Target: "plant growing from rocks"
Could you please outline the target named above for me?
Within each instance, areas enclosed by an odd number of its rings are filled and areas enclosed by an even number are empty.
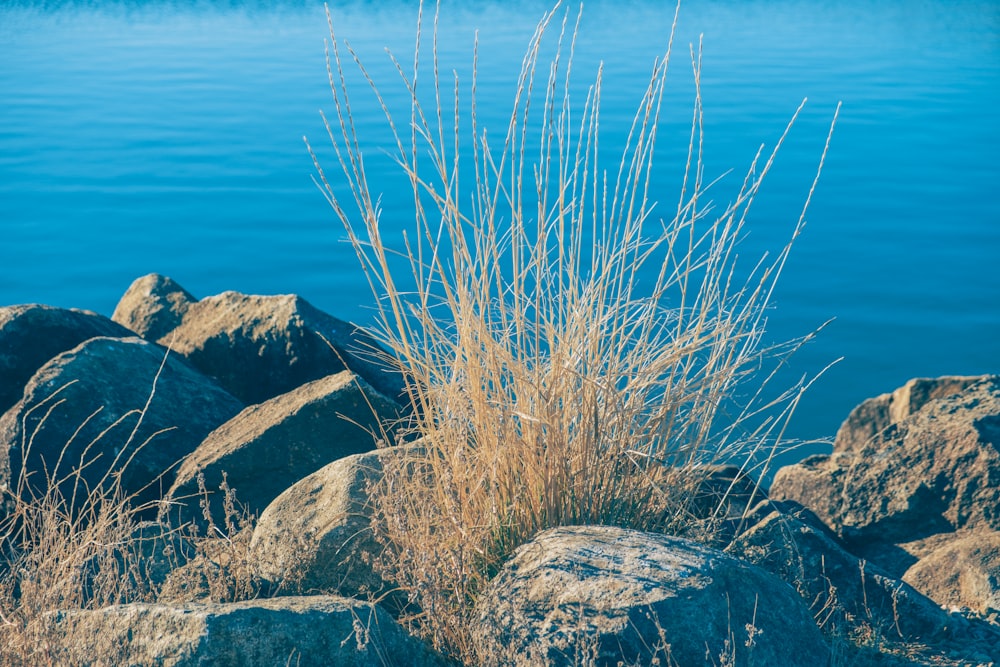
[[[88,462],[86,454],[78,465],[61,459],[47,474],[47,482],[38,490],[36,479],[29,485],[27,469],[22,466],[19,478],[4,500],[7,510],[0,523],[0,665],[46,664],[50,659],[52,625],[45,618],[57,610],[99,608],[107,605],[148,599],[152,595],[136,549],[130,549],[140,513],[151,510],[122,491],[119,476],[109,475],[92,488],[87,485],[85,473],[96,462],[93,456]],[[32,442],[26,433],[23,452],[26,456]]]
[[[757,152],[732,203],[715,209],[707,198],[702,162],[701,57],[692,47],[695,91],[686,167],[675,205],[659,204],[651,190],[654,156],[674,31],[640,95],[624,148],[606,149],[600,143],[602,71],[583,94],[570,83],[580,16],[558,6],[542,18],[526,49],[507,126],[488,135],[476,107],[477,52],[469,82],[439,70],[437,16],[428,37],[421,6],[412,72],[392,56],[411,109],[402,119],[351,48],[331,31],[327,62],[335,112],[325,120],[341,176],[330,178],[313,151],[322,189],[350,237],[379,302],[375,334],[405,375],[414,417],[410,429],[424,445],[387,468],[374,500],[386,548],[382,565],[413,602],[408,621],[437,648],[474,661],[468,639],[469,610],[481,589],[514,548],[549,526],[604,524],[698,536],[695,508],[698,484],[711,462],[736,461],[747,472],[767,457],[805,382],[772,403],[761,398],[770,375],[754,375],[764,361],[789,350],[764,344],[765,311],[793,241],[802,228],[806,208],[791,227],[789,245],[749,266],[737,261],[737,245],[755,198],[792,123],[771,152]],[[412,187],[414,214],[400,247],[393,246],[363,159],[345,70],[356,65],[371,86],[395,141],[393,156]],[[772,410],[774,419],[760,420],[761,410]]]
[[[0,667],[64,664],[59,619],[64,612],[99,609],[113,605],[140,602],[167,602],[179,600],[192,588],[199,588],[206,598],[222,602],[253,598],[261,594],[260,583],[247,550],[251,517],[242,512],[230,488],[222,486],[225,526],[210,524],[202,535],[188,526],[171,526],[166,515],[150,536],[141,529],[150,523],[142,519],[156,513],[156,503],[142,503],[122,489],[121,474],[106,473],[100,483],[89,487],[90,469],[98,467],[100,458],[86,453],[78,463],[67,460],[68,445],[57,463],[47,473],[47,483],[28,482],[29,469],[22,465],[16,484],[2,497],[4,514],[0,518]],[[200,570],[196,586],[176,590],[178,579],[164,581],[150,556],[154,541],[166,546],[157,557],[168,561],[160,567],[186,574],[181,566],[196,559],[211,565]],[[127,664],[130,646],[98,637],[95,644],[85,648],[96,664]],[[32,435],[26,432],[21,450],[27,455]],[[141,445],[155,444],[155,438]]]

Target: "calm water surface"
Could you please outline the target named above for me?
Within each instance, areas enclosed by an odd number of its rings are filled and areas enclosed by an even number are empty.
[[[805,334],[831,318],[837,318],[792,361],[792,374],[814,372],[843,357],[812,389],[799,411],[790,435],[802,438],[830,437],[854,403],[915,376],[1000,372],[1000,4],[992,0],[688,0],[682,8],[656,176],[667,211],[675,199],[693,93],[687,47],[703,33],[707,176],[737,170],[713,193],[721,204],[760,144],[773,145],[801,99],[810,98],[752,215],[743,251],[750,257],[783,244],[801,208],[837,101],[844,105],[823,178],[779,289],[769,323],[773,340]],[[0,4],[0,304],[37,302],[109,313],[133,278],[152,271],[170,275],[199,297],[230,289],[259,293],[298,293],[334,315],[365,323],[371,298],[341,229],[312,181],[313,169],[301,137],[324,143],[318,109],[331,107],[324,61],[325,16],[322,3],[311,0],[7,1]],[[603,121],[611,140],[629,115],[654,58],[664,50],[673,12],[666,2],[594,0],[585,9],[576,68],[582,84],[605,62]],[[449,69],[467,71],[475,29],[480,29],[480,110],[502,121],[524,47],[547,2],[444,2],[441,23],[441,61]],[[332,3],[335,24],[389,90],[400,92],[382,47],[411,58],[416,8],[415,2]],[[355,98],[375,174],[386,172],[386,221],[406,214],[378,148],[387,142],[367,97]]]

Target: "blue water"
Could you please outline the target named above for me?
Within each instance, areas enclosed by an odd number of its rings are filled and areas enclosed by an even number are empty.
[[[792,360],[792,374],[815,372],[843,356],[815,385],[799,409],[789,435],[802,438],[830,437],[853,404],[917,376],[1000,372],[1000,3],[988,0],[686,0],[668,89],[659,178],[667,211],[675,200],[679,156],[683,155],[693,93],[687,45],[704,35],[703,85],[707,176],[737,170],[716,192],[722,203],[761,142],[773,145],[802,97],[810,98],[752,215],[743,251],[749,256],[783,245],[801,207],[838,100],[844,105],[819,188],[778,290],[769,323],[772,340],[806,334],[830,318],[837,318]],[[371,298],[344,233],[312,181],[313,168],[301,137],[321,146],[325,135],[317,110],[331,107],[324,61],[325,18],[322,3],[312,0],[7,0],[0,5],[0,304],[37,302],[109,313],[134,277],[153,271],[170,275],[199,297],[230,289],[255,293],[298,293],[334,315],[365,323]],[[663,51],[673,11],[665,1],[587,2],[576,69],[584,83],[605,62],[604,125],[612,137],[630,113],[654,58]],[[502,120],[524,47],[547,2],[442,1],[440,58],[447,68],[467,71],[475,28],[480,28],[480,110]],[[337,31],[356,48],[378,79],[397,91],[383,46],[410,60],[417,4],[401,1],[332,3]],[[386,139],[361,88],[355,100],[376,175],[388,167],[377,149]],[[391,187],[384,194],[387,221],[405,209]]]

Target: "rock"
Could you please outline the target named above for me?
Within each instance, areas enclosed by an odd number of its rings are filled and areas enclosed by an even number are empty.
[[[964,534],[968,531],[948,531],[930,535],[909,541],[896,543],[876,540],[853,545],[853,552],[862,557],[873,562],[896,578],[902,579],[907,570],[929,554],[953,540],[958,535]]]
[[[915,588],[946,608],[967,608],[984,615],[1000,612],[1000,531],[976,531],[955,534],[924,556],[904,574],[903,579]]]
[[[233,584],[234,577],[228,572],[226,567],[219,564],[204,555],[198,555],[168,573],[156,598],[158,602],[176,605],[195,602],[202,603],[219,603],[232,601],[236,594],[236,588]]]
[[[245,535],[241,532],[234,537],[211,539],[201,538],[198,544],[198,553],[193,558],[173,569],[166,575],[156,598],[157,602],[173,604],[195,602],[208,603],[221,603],[272,596],[274,589],[270,582],[260,576],[256,563],[248,557],[249,532]]]
[[[131,558],[138,568],[138,577],[143,584],[155,587],[162,586],[172,571],[188,562],[195,552],[194,546],[178,529],[152,521],[145,521],[136,526],[128,545],[131,553]]]
[[[861,449],[874,438],[893,425],[899,423],[919,410],[929,402],[961,392],[969,386],[983,379],[986,376],[945,376],[937,378],[919,378],[911,379],[895,391],[865,400],[853,410],[837,432],[834,450],[838,452],[853,452]]]
[[[83,565],[84,592],[83,599],[85,604],[103,605],[102,590],[115,591],[122,580],[127,580],[126,588],[147,596],[163,586],[171,572],[186,565],[195,552],[195,546],[177,530],[154,521],[143,521],[138,524],[127,538],[119,542],[106,545],[106,550],[99,556],[92,557]]]
[[[43,305],[0,306],[0,414],[6,411],[20,399],[25,386],[35,372],[53,357],[95,337],[130,337],[131,332],[103,316],[89,311],[61,309]]]
[[[336,665],[340,667],[381,667],[388,665],[428,666],[445,664],[439,656],[406,632],[376,605],[329,596],[275,598],[224,604],[192,604],[173,606],[154,604],[130,604],[95,610],[55,612],[47,616],[48,643],[37,648],[40,652],[48,648],[47,664],[156,665],[163,667],[275,667],[283,665]]]
[[[247,404],[258,403],[291,390],[303,384],[348,368],[362,377],[377,390],[395,400],[400,400],[404,386],[400,374],[373,360],[377,349],[376,343],[359,328],[320,311],[298,296],[250,296],[230,291],[189,304],[179,326],[160,338],[160,342],[186,357],[193,365]]]
[[[750,527],[735,539],[727,551],[772,573],[793,586],[811,607],[813,614],[826,632],[842,636],[863,636],[874,631],[877,636],[910,642],[939,636],[948,625],[948,617],[935,603],[873,565],[849,553],[829,530],[809,511],[792,503],[764,502],[754,510]]]
[[[830,456],[815,456],[777,471],[769,495],[776,500],[795,500],[814,512],[843,538],[851,549],[872,542],[903,543],[937,533],[978,526],[1000,531],[1000,376],[986,376],[956,394],[931,400],[856,450],[835,452]],[[859,438],[850,438],[853,447]]]
[[[683,513],[698,526],[684,535],[710,545],[722,547],[730,543],[742,526],[744,515],[767,497],[766,493],[757,481],[743,468],[728,464],[710,464],[690,471],[693,475],[693,484]]]
[[[381,479],[383,457],[397,455],[400,450],[394,447],[346,457],[329,464],[293,485],[274,500],[261,515],[256,525],[251,543],[252,558],[259,563],[261,575],[285,589],[311,592],[320,591],[361,598],[376,596],[385,590],[386,584],[377,573],[373,562],[382,549],[372,531],[373,512],[367,490]]]
[[[375,449],[382,422],[397,416],[398,405],[378,393],[363,380],[349,371],[342,372],[314,381],[262,403],[248,407],[212,432],[181,465],[169,496],[177,502],[182,522],[200,518],[198,478],[202,474],[207,490],[219,489],[224,475],[240,502],[253,514],[258,514],[282,492],[301,479],[336,459]],[[217,523],[222,524],[222,503],[213,503]]]
[[[177,463],[197,446],[211,430],[237,413],[243,407],[237,400],[175,355],[169,355],[158,345],[134,338],[94,338],[56,357],[36,372],[24,390],[23,398],[0,418],[0,488],[13,488],[22,472],[22,462],[29,483],[25,493],[44,493],[50,477],[62,477],[82,466],[81,479],[89,489],[108,482],[120,472],[121,488],[126,495],[134,494],[136,503],[158,500],[172,481]],[[62,484],[63,495],[73,494],[74,477]]]
[[[567,527],[545,531],[517,550],[477,601],[473,642],[483,665],[556,665],[591,664],[650,664],[654,658],[666,664],[695,665],[709,664],[826,665],[830,653],[806,606],[791,587],[763,570],[718,551],[684,539],[611,527]]]
[[[165,336],[179,325],[188,309],[197,299],[169,277],[153,273],[136,279],[130,286],[117,305],[111,319],[126,327],[138,335],[148,340],[155,341]]]

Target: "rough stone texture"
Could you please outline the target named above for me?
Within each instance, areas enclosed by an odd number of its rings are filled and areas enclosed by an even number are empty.
[[[692,496],[689,510],[695,516],[701,518],[715,517],[723,519],[741,515],[766,497],[766,493],[746,471],[735,465],[704,465],[705,470],[699,480],[696,492]]]
[[[140,523],[132,533],[132,541],[128,544],[133,559],[140,569],[140,579],[145,585],[161,586],[173,570],[187,563],[194,553],[194,546],[176,529],[154,521],[146,521]]]
[[[23,389],[34,373],[49,360],[91,338],[98,337],[130,337],[132,333],[105,317],[89,311],[62,309],[41,304],[0,307],[0,415],[21,399]]]
[[[730,543],[743,525],[743,516],[767,497],[766,492],[754,478],[739,466],[723,464],[704,466],[690,493],[685,514],[701,528],[700,532],[696,529],[685,535],[703,543],[721,547]]]
[[[893,425],[899,423],[922,408],[928,402],[956,394],[984,378],[984,376],[944,376],[937,378],[919,378],[911,379],[895,391],[865,400],[853,410],[837,432],[834,450],[838,452],[850,452],[859,451],[874,438]]]
[[[250,296],[230,291],[189,305],[179,326],[158,340],[188,358],[192,364],[247,404],[258,403],[291,390],[305,383],[349,368],[382,393],[396,401],[401,395],[403,384],[399,373],[387,371],[384,366],[371,360],[376,343],[357,327],[320,311],[298,296]]]
[[[876,566],[847,552],[834,535],[811,512],[792,503],[766,502],[755,508],[750,527],[739,536],[729,548],[729,552],[757,565],[792,585],[810,606],[826,631],[843,635],[862,636],[873,629],[879,636],[896,641],[918,641],[939,636],[946,630],[949,618],[937,605],[904,583],[891,577]]]
[[[198,475],[203,474],[207,490],[214,491],[220,487],[224,474],[240,502],[252,513],[258,514],[285,489],[328,463],[348,455],[369,451],[376,447],[381,421],[396,417],[398,405],[373,390],[364,380],[347,370],[306,384],[262,403],[248,407],[212,432],[182,464],[169,495],[177,500],[183,521],[201,517],[198,501]],[[221,521],[222,502],[213,502],[213,509]]]
[[[155,344],[135,338],[94,338],[54,358],[34,374],[24,391],[23,398],[0,418],[0,488],[13,488],[25,462],[29,482],[38,493],[59,464],[58,475],[63,476],[86,461],[82,477],[91,488],[100,482],[109,470],[121,470],[122,491],[136,495],[137,503],[157,499],[171,483],[176,464],[196,447],[211,430],[237,413],[242,407],[239,401],[175,356]],[[69,495],[71,479],[62,490]]]
[[[198,300],[172,279],[153,272],[137,279],[131,284],[117,305],[111,319],[124,326],[147,340],[155,341],[164,336],[179,325],[188,308]]]
[[[877,563],[879,567],[895,578],[902,579],[907,570],[920,560],[953,540],[970,531],[949,531],[936,533],[913,540],[898,543],[876,540],[853,544],[852,552],[865,559]]]
[[[289,597],[224,604],[190,604],[179,606],[134,604],[89,611],[58,612],[48,616],[50,645],[39,647],[39,664],[159,665],[163,667],[278,667],[284,665],[336,665],[340,667],[364,667],[444,665],[442,659],[409,635],[390,617],[375,605],[331,596]]]
[[[234,584],[236,578],[227,567],[218,563],[203,555],[198,555],[168,572],[160,589],[158,601],[176,605],[191,603],[217,603],[232,600],[236,592]],[[260,587],[261,583],[258,579],[249,583]]]
[[[127,578],[133,588],[143,594],[150,594],[154,589],[162,586],[173,571],[187,564],[194,552],[194,546],[177,530],[154,521],[144,521],[137,524],[128,539],[111,545],[110,558],[91,558],[84,566],[84,598],[89,604],[95,594],[109,578],[116,579]]]
[[[293,485],[274,500],[261,515],[255,528],[251,544],[251,553],[263,576],[280,586],[288,586],[306,591],[321,591],[362,598],[382,592],[386,585],[373,568],[372,559],[383,547],[375,540],[372,529],[373,512],[367,490],[381,478],[383,457],[397,455],[401,450],[396,447],[343,458],[324,467]]]
[[[885,429],[858,450],[811,457],[796,465],[783,468],[777,472],[769,494],[773,500],[792,499],[811,509],[852,546],[875,542],[899,543],[916,540],[932,534],[963,528],[984,527],[1000,531],[1000,376],[988,376],[972,384],[959,393],[929,401],[909,416]]]
[[[722,663],[727,652],[735,652],[735,664],[790,665],[826,665],[830,653],[806,606],[792,588],[769,573],[723,553],[683,539],[610,527],[570,527],[548,530],[517,550],[480,598],[476,608],[478,622],[473,640],[484,665],[575,665],[584,657],[599,665],[650,664],[657,646],[669,645],[670,664],[695,665]],[[665,650],[654,656],[666,662]]]
[[[949,608],[968,608],[983,615],[1000,612],[1000,531],[978,531],[956,534],[922,558],[905,573],[903,579],[939,604]]]

